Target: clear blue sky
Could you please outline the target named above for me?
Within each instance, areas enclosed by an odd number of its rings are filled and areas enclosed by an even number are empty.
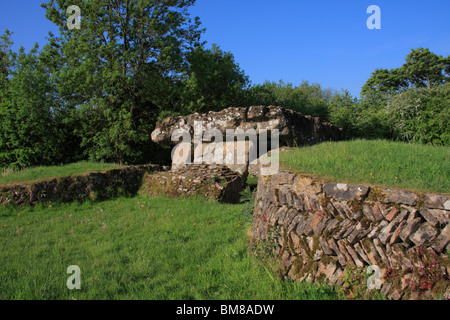
[[[450,0],[325,0],[308,1],[300,0],[198,0],[191,10],[192,16],[199,16],[206,31],[203,37],[209,48],[213,42],[218,44],[223,50],[233,52],[236,61],[249,77],[253,84],[261,83],[266,80],[275,81],[282,80],[298,84],[303,80],[320,83],[324,88],[347,89],[354,95],[359,96],[360,88],[376,68],[394,68],[402,65],[406,56],[412,48],[427,47],[433,52],[446,56],[450,55]],[[57,28],[46,19],[39,0],[0,0],[0,33],[7,28],[14,32],[14,40],[17,48],[22,44],[28,51],[36,41],[42,46],[49,31],[57,32]],[[370,15],[365,12],[370,5],[378,5],[381,10],[381,30],[369,30],[366,26],[366,22]]]

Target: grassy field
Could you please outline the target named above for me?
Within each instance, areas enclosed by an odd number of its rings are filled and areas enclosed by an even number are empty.
[[[450,148],[379,140],[375,141],[362,140],[323,143],[309,147],[297,148],[292,148],[280,154],[280,168],[295,170],[304,173],[314,174],[336,181],[352,183],[360,183],[421,191],[426,191],[446,193],[450,193]]]
[[[249,236],[252,217],[248,204],[226,205],[199,198],[173,199],[139,196],[131,198],[121,198],[107,201],[65,204],[51,204],[20,208],[0,207],[0,299],[255,299],[259,300],[272,299],[337,299],[338,295],[328,287],[282,280],[249,250]],[[310,147],[289,149],[281,154],[281,167],[345,182],[370,184],[417,190],[449,193],[450,165],[448,148],[379,141],[356,141],[325,143]],[[34,168],[10,173],[1,177],[0,183],[24,181],[76,174],[113,168],[119,165],[82,162],[66,166]],[[70,265],[78,265],[81,271],[81,290],[69,290],[65,284],[69,276],[66,271]],[[254,188],[257,180],[250,178],[251,184]]]
[[[103,171],[104,170],[116,168],[120,168],[122,166],[117,164],[91,162],[93,161],[82,161],[76,163],[59,166],[43,166],[24,169],[20,170],[2,169],[0,180],[0,184],[5,184],[15,182],[34,181],[34,180],[58,177],[81,174],[87,172]]]
[[[330,288],[281,280],[266,268],[260,260],[249,252],[249,235],[251,216],[242,212],[245,205],[226,205],[202,199],[190,198],[178,200],[140,196],[132,198],[121,198],[103,202],[42,205],[32,208],[16,208],[0,207],[0,299],[337,299],[336,295]],[[69,290],[66,286],[67,279],[70,275],[65,272],[70,265],[78,265],[81,271],[81,290]]]

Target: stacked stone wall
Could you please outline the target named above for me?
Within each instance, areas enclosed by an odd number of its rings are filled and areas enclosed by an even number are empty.
[[[8,184],[0,186],[0,205],[14,205],[18,206],[27,205],[33,205],[46,202],[62,202],[83,201],[88,199],[95,200],[101,200],[123,195],[128,196],[136,195],[142,184],[142,180],[145,173],[153,172],[163,170],[157,165],[143,165],[139,166],[129,166],[122,168],[108,170],[101,172],[95,172],[78,175],[29,182]]]
[[[376,266],[380,269],[379,281],[381,293],[391,299],[441,298],[450,296],[449,287],[450,214],[450,196],[443,194],[418,193],[409,191],[332,182],[287,171],[282,171],[275,175],[260,178],[257,191],[251,240],[254,246],[270,242],[281,264],[281,273],[288,279],[306,280],[321,283],[326,282],[331,285],[344,285],[344,272],[349,265],[362,269],[371,266]]]

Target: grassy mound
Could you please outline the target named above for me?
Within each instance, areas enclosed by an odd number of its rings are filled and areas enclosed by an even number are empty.
[[[87,172],[94,172],[123,167],[121,165],[108,163],[101,163],[90,161],[82,161],[80,162],[58,166],[43,166],[23,169],[21,170],[3,169],[0,178],[0,184],[5,184],[15,182],[21,182],[39,180],[43,179],[60,177],[81,174]]]
[[[280,154],[280,167],[297,171],[308,174],[318,175],[331,180],[350,183],[357,183],[407,189],[424,192],[450,193],[450,147],[436,147],[428,145],[414,144],[381,140],[355,140],[340,142],[328,142],[308,147],[286,149],[288,150]]]

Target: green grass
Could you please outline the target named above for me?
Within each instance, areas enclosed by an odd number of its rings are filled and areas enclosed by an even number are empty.
[[[241,212],[245,205],[226,205],[198,198],[174,199],[140,196],[132,198],[121,198],[103,202],[42,205],[22,208],[0,207],[0,299],[322,299],[336,299],[337,295],[328,287],[282,280],[267,270],[259,259],[250,253],[248,236],[252,217]],[[69,275],[66,271],[69,265],[78,265],[81,271],[81,290],[70,290],[65,286]]]
[[[5,184],[15,182],[21,182],[52,178],[80,174],[87,172],[103,171],[104,170],[123,167],[121,165],[109,163],[101,163],[90,161],[82,161],[80,162],[58,166],[43,166],[28,168],[20,170],[3,169],[0,178],[0,184]]]
[[[335,181],[351,183],[360,183],[412,190],[422,192],[450,193],[450,147],[438,147],[427,145],[402,143],[382,140],[356,140],[340,142],[328,142],[308,147],[288,149],[280,154],[280,168],[291,169],[303,173],[317,175]]]

